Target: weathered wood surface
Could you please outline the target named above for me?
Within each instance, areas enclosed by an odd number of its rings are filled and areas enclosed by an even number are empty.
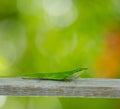
[[[68,97],[66,96],[77,97],[81,97],[98,98],[120,98],[120,80],[118,79],[82,79],[77,79],[73,81],[69,82],[63,81],[58,81],[46,80],[30,79],[12,78],[0,78],[0,95],[25,96],[63,96]]]

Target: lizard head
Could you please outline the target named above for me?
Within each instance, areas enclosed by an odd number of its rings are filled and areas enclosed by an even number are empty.
[[[81,71],[87,70],[89,68],[78,68],[72,71],[75,73],[77,73]]]
[[[73,69],[73,74],[68,77],[67,76],[67,80],[73,80],[79,78],[80,76],[84,71],[85,70],[87,70],[87,68],[78,68],[74,70]]]

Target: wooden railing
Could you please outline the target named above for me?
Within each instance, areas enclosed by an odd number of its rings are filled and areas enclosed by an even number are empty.
[[[30,79],[12,78],[0,78],[0,95],[21,96],[51,96],[72,97],[81,97],[98,98],[120,98],[120,80],[118,79],[96,79],[92,78],[78,79],[68,82],[64,81],[56,81],[48,80]]]

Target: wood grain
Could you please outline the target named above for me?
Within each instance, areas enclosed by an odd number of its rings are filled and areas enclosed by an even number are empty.
[[[19,96],[54,96],[69,97],[67,96],[74,97],[79,97],[96,98],[120,98],[120,80],[118,79],[98,79],[90,78],[92,79],[87,78],[83,79],[77,79],[73,81],[69,82],[63,81],[42,80],[36,79],[31,79],[13,78],[0,78],[0,95]]]

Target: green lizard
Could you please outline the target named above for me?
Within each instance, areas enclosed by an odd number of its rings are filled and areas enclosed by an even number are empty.
[[[32,73],[20,74],[12,76],[7,76],[10,77],[21,77],[27,79],[25,78],[34,79],[39,79],[52,80],[65,81],[69,81],[74,79],[79,78],[80,74],[81,76],[81,71],[88,69],[86,68],[79,68],[69,71],[60,72],[52,73]]]

